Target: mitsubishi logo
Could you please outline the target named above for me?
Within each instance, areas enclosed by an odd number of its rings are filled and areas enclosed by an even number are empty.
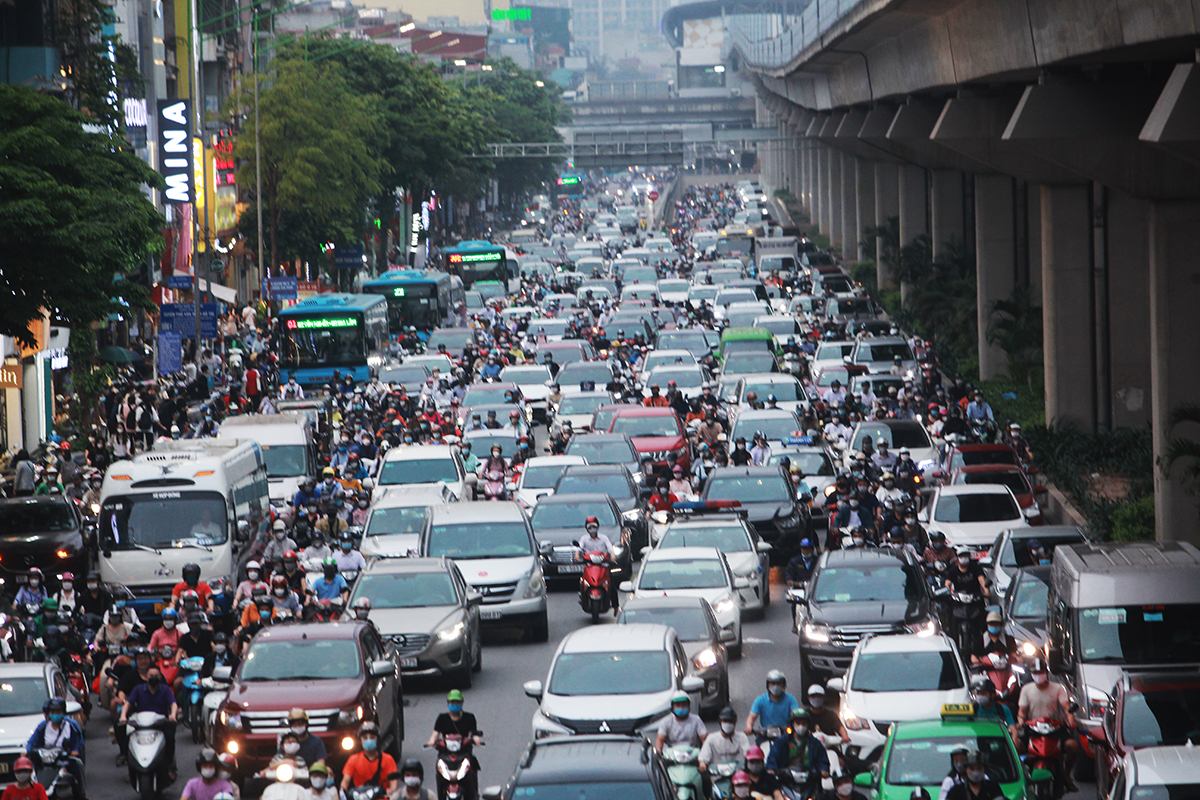
[[[599,728],[599,732],[604,733],[611,732],[610,726],[608,725],[607,721],[603,721]]]

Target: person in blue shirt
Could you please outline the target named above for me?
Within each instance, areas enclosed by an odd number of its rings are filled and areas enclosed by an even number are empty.
[[[66,755],[82,760],[84,753],[84,736],[83,731],[76,721],[66,716],[66,703],[63,697],[51,697],[43,704],[43,711],[46,719],[39,723],[28,740],[25,749],[27,755],[39,766],[50,766],[39,763],[38,749],[60,748]],[[81,780],[80,761],[70,763],[68,768],[77,780]]]
[[[472,445],[470,441],[463,441],[460,446],[460,451],[464,466],[468,474],[472,474],[477,472],[479,463],[478,457],[472,453]]]
[[[316,480],[309,475],[300,485],[292,500],[292,506],[296,509],[298,514],[301,513],[303,508],[309,505],[315,505],[318,498],[316,491]]]
[[[787,678],[780,670],[771,670],[766,677],[766,692],[755,699],[747,716],[745,730],[746,736],[755,736],[755,727],[759,728],[763,731],[770,727],[787,727],[791,712],[801,707],[796,698],[786,691]],[[760,744],[768,737],[763,735],[757,735],[756,742]]]
[[[788,768],[803,770],[809,774],[807,788],[821,788],[821,778],[829,776],[830,764],[825,748],[810,731],[808,712],[807,708],[798,708],[790,713],[790,735],[780,737],[773,742],[766,761],[766,769],[780,776]]]
[[[973,677],[970,684],[972,695],[976,708],[976,716],[981,719],[988,718],[996,719],[1006,726],[1015,738],[1017,731],[1014,717],[1010,708],[997,701],[995,685],[986,675],[981,674]]]
[[[311,591],[317,600],[334,600],[339,598],[345,603],[349,595],[349,588],[344,578],[339,574],[337,563],[332,556],[324,559],[322,563],[323,577],[314,582]]]

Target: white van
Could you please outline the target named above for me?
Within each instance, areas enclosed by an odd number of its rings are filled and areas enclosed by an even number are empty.
[[[360,550],[365,558],[403,558],[417,555],[420,538],[428,510],[431,506],[453,503],[459,500],[446,484],[426,485],[395,486],[385,490],[373,503],[364,527]]]
[[[271,505],[279,508],[286,507],[294,497],[305,477],[318,475],[317,448],[309,416],[296,411],[276,414],[255,414],[230,417],[221,426],[216,440],[250,440],[258,443],[266,463]]]
[[[134,607],[142,619],[153,619],[168,602],[186,563],[199,564],[202,580],[235,577],[243,549],[266,531],[270,518],[266,461],[257,442],[246,440],[170,440],[155,445],[154,449],[108,466],[102,485],[98,528],[99,566],[102,581],[126,585],[135,597]]]

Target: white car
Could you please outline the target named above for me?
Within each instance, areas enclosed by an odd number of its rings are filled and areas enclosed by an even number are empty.
[[[371,499],[379,499],[390,486],[436,485],[441,484],[447,486],[457,498],[469,497],[474,483],[474,476],[468,477],[458,446],[446,445],[420,445],[408,447],[393,447],[385,456]]]
[[[1196,756],[1194,746],[1190,744],[1185,745],[1155,746],[1134,749],[1126,754],[1108,797],[1112,800],[1156,800],[1160,798],[1195,797],[1197,788],[1200,783],[1200,760]]]
[[[731,657],[740,659],[742,648],[741,611],[741,590],[750,588],[748,580],[735,577],[723,553],[716,548],[711,547],[677,547],[646,552],[634,581],[621,582],[619,589],[624,596],[642,597],[655,596],[677,596],[702,597],[708,601],[721,628],[721,638],[728,646]]]
[[[682,365],[666,365],[655,368],[645,376],[644,386],[660,385],[664,397],[667,393],[669,384],[675,382],[677,390],[689,401],[698,399],[702,395],[704,386],[710,381],[711,377],[706,369],[698,364]]]
[[[661,279],[657,285],[661,301],[667,304],[686,304],[690,288],[689,281],[682,279]]]
[[[555,435],[565,422],[570,422],[573,431],[580,433],[590,432],[595,412],[602,406],[612,404],[616,402],[612,394],[606,391],[583,392],[577,388],[566,387],[562,388],[562,398],[553,409],[549,409],[548,426],[551,435]]]
[[[723,553],[736,579],[745,579],[749,587],[739,590],[743,610],[751,611],[761,619],[770,600],[769,559],[770,544],[760,540],[752,527],[738,515],[724,514],[690,519],[679,519],[669,524],[655,545],[658,550],[691,547],[715,547]]]
[[[919,374],[919,365],[907,341],[901,337],[877,337],[860,339],[851,354],[851,363],[866,367],[871,374],[888,373],[893,369],[896,356],[900,357],[905,373],[904,377],[912,379]]]
[[[842,693],[840,715],[850,737],[850,744],[859,748],[860,757],[873,761],[886,741],[890,723],[905,720],[938,719],[943,705],[971,703],[967,671],[954,643],[945,635],[901,634],[863,638],[857,646],[845,677],[830,679],[826,689]]]
[[[568,465],[585,465],[587,460],[579,456],[557,455],[531,458],[526,461],[519,477],[514,495],[515,499],[526,508],[532,508],[544,497],[553,495],[556,482]]]
[[[917,516],[929,532],[939,531],[945,534],[948,544],[953,547],[965,546],[980,554],[986,553],[1001,532],[1009,529],[1029,526],[1026,514],[1038,512],[1035,507],[1022,511],[1010,488],[1001,484],[958,484],[936,488],[928,503]]]
[[[674,629],[657,623],[588,627],[576,630],[564,637],[556,652],[545,682],[534,680],[525,683],[523,688],[526,695],[539,701],[539,709],[533,714],[532,727],[534,740],[550,736],[603,733],[644,735],[657,729],[665,717],[670,715],[671,697],[680,690],[693,696],[693,707],[699,709],[704,680],[689,674],[691,663]]]
[[[812,375],[817,375],[824,369],[830,367],[840,367],[845,365],[844,358],[851,355],[856,344],[854,341],[824,341],[819,344],[812,358],[810,369]]]
[[[550,392],[549,385],[553,380],[549,367],[540,364],[506,366],[502,371],[498,381],[505,383],[514,383],[518,385],[535,421],[544,421],[546,417],[546,402]]]
[[[64,674],[55,663],[28,662],[0,664],[0,686],[4,687],[0,695],[0,758],[6,764],[12,764],[18,756],[25,754],[25,747],[37,726],[46,720],[42,705],[51,697],[71,698],[70,687]],[[66,713],[80,722],[81,705],[72,699],[68,699]],[[0,785],[12,783],[15,779],[11,770],[0,775]]]
[[[739,376],[737,391],[736,405],[743,409],[749,409],[750,405],[746,398],[750,392],[754,392],[758,400],[765,403],[772,394],[776,397],[778,408],[799,413],[807,409],[808,401],[803,386],[796,377],[787,373],[756,373]]]
[[[408,558],[417,552],[428,509],[433,506],[459,501],[446,484],[419,484],[395,486],[383,489],[380,495],[375,498],[366,521],[359,550],[365,558]],[[319,565],[306,563],[306,569],[319,570]]]
[[[668,350],[657,350],[648,352],[636,369],[640,377],[644,377],[657,368],[663,366],[683,366],[694,365],[698,363],[694,353],[684,349],[670,349]]]
[[[728,439],[732,442],[736,442],[738,438],[745,438],[748,448],[753,447],[753,437],[758,432],[762,432],[772,450],[780,449],[784,440],[802,433],[802,424],[797,414],[793,411],[781,409],[742,410],[734,421]]]

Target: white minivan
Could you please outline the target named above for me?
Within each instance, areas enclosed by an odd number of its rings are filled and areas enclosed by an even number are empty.
[[[287,507],[292,501],[305,477],[317,475],[317,448],[309,415],[299,412],[285,412],[274,414],[253,414],[229,417],[222,424],[216,439],[221,440],[249,440],[258,443],[266,464],[271,505],[278,509]]]

